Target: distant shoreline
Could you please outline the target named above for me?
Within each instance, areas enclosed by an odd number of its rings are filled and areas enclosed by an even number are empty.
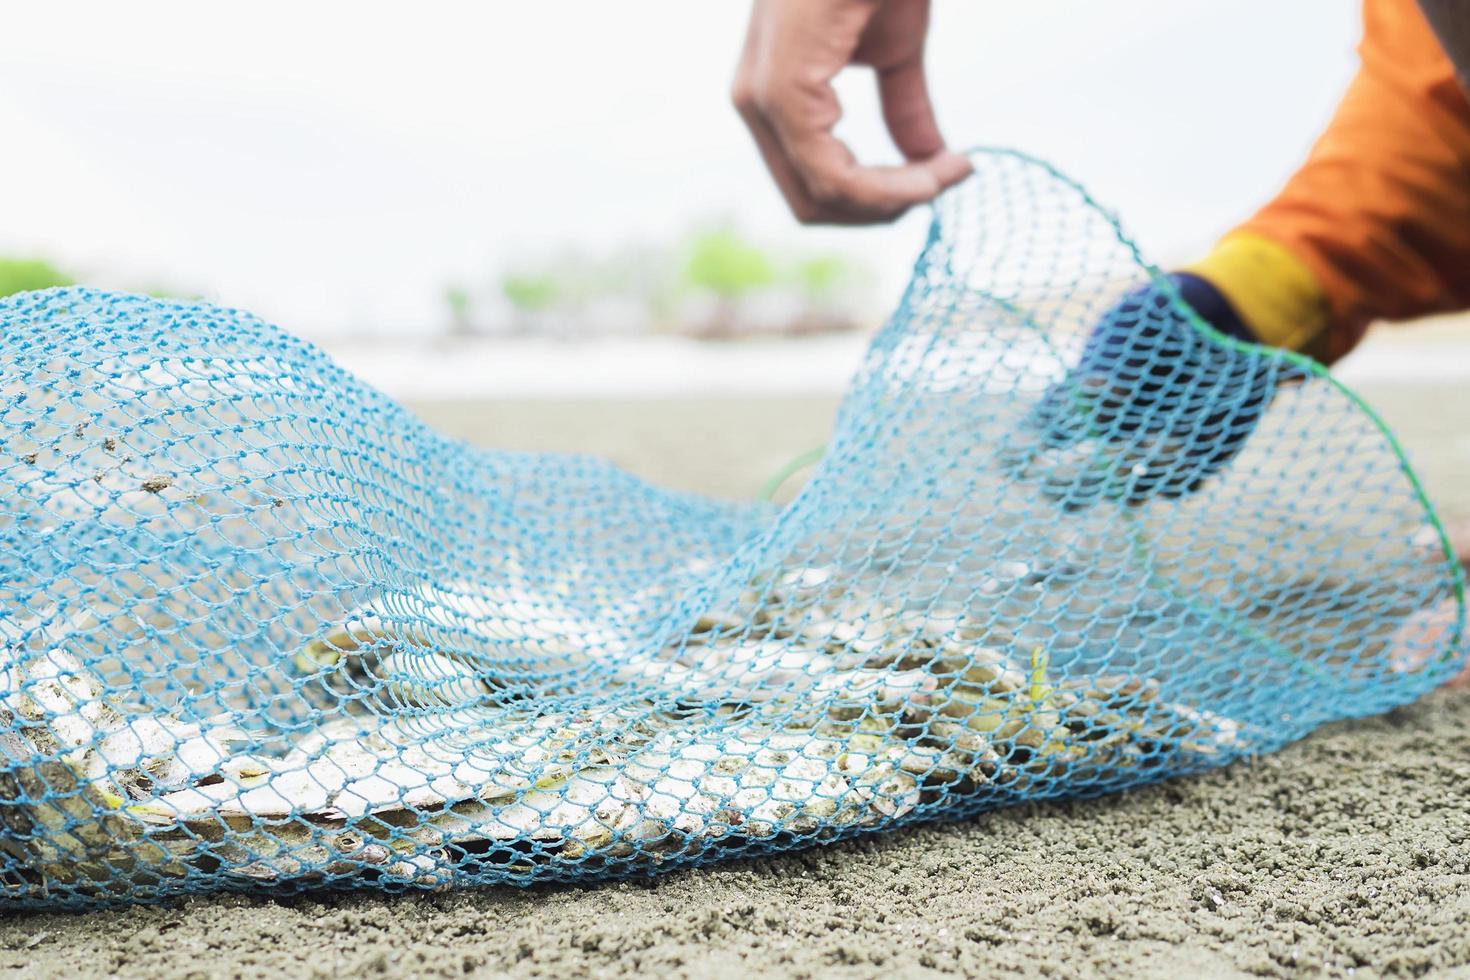
[[[823,395],[840,395],[860,364],[870,338],[859,334],[834,334],[799,338],[705,341],[673,337],[599,339],[580,342],[527,339],[468,339],[445,342],[383,340],[323,342],[323,347],[344,367],[386,394],[405,400],[639,398],[661,399]],[[1470,326],[1458,322],[1451,330],[1442,326],[1380,331],[1334,370],[1346,384],[1441,384],[1470,382]]]

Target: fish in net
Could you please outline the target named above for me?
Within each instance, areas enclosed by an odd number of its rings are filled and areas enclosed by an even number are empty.
[[[1462,579],[1434,513],[1392,436],[1362,402],[1314,362],[1214,334],[1079,186],[1034,158],[977,150],[974,176],[942,197],[908,289],[852,379],[821,461],[789,504],[721,501],[659,488],[590,456],[476,450],[435,433],[305,342],[238,310],[75,288],[23,294],[0,301],[0,641],[0,887],[12,906],[72,906],[221,890],[362,887],[391,890],[626,876],[964,816],[1017,801],[1104,793],[1270,751],[1331,720],[1380,712],[1415,698],[1455,672],[1461,654],[1440,633],[1405,656],[1403,631],[1423,609],[1462,602]],[[1101,353],[1088,337],[1123,299],[1143,325]]]

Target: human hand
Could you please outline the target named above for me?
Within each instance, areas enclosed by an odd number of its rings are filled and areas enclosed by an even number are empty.
[[[1105,497],[1136,506],[1156,496],[1179,497],[1193,493],[1237,456],[1261,419],[1279,383],[1299,379],[1299,370],[1227,348],[1198,331],[1175,293],[1218,332],[1251,342],[1252,334],[1217,290],[1200,277],[1178,272],[1169,278],[1175,289],[1152,283],[1128,294],[1093,325],[1077,364],[1045,392],[1027,420],[1039,437],[1039,447],[1025,459],[1025,468],[1040,475],[1046,493],[1071,508],[1085,507]]]
[[[965,155],[947,151],[937,126],[925,78],[923,52],[929,17],[929,0],[756,0],[732,92],[734,104],[751,131],[770,172],[795,216],[803,223],[861,224],[891,221],[913,206],[928,201],[969,174],[972,166]],[[833,132],[842,112],[831,81],[842,69],[852,64],[870,66],[876,71],[885,124],[907,163],[897,166],[863,166]]]

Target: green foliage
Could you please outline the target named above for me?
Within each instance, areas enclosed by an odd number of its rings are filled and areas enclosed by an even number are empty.
[[[646,246],[628,245],[605,252],[589,254],[568,250],[534,259],[520,258],[498,278],[499,290],[516,315],[559,313],[566,324],[577,324],[578,318],[612,316],[625,323],[632,309],[653,329],[690,330],[689,317],[716,318],[722,325],[719,332],[738,334],[749,325],[751,315],[770,316],[770,310],[787,310],[793,329],[812,329],[813,324],[849,323],[852,291],[864,288],[866,271],[842,254],[785,251],[768,248],[744,236],[731,221],[698,225],[675,244]],[[453,284],[444,294],[453,324],[464,324],[474,295]]]
[[[460,286],[452,286],[446,289],[445,296],[446,301],[450,308],[451,313],[457,320],[465,318],[468,314],[471,304],[471,299],[468,291]]]
[[[690,242],[683,268],[684,279],[687,285],[708,290],[725,299],[735,299],[770,287],[778,281],[776,263],[759,247],[745,240],[728,225],[696,233]]]
[[[801,260],[792,273],[804,296],[810,301],[824,301],[835,297],[842,288],[857,278],[856,270],[850,261],[838,255],[823,255]]]
[[[543,311],[554,307],[562,296],[563,290],[554,273],[526,274],[513,274],[503,276],[501,283],[502,294],[518,310],[529,313]]]
[[[28,259],[0,258],[0,296],[8,296],[19,292],[73,285],[75,280],[44,260]]]

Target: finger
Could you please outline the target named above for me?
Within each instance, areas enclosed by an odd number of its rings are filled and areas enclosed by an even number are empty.
[[[785,150],[766,119],[759,81],[762,37],[761,27],[765,12],[765,0],[755,0],[731,93],[732,102],[753,138],[763,161],[792,213],[800,222],[815,220],[816,212],[803,184],[786,154]]]
[[[801,222],[810,223],[820,220],[817,208],[807,192],[805,185],[787,156],[784,148],[772,129],[758,109],[751,105],[739,106],[739,113],[749,129],[766,166],[793,215]]]
[[[757,3],[731,95],[780,191],[797,219],[805,223],[865,224],[892,220],[916,204],[926,202],[970,173],[968,157],[943,152],[913,156],[899,167],[863,167],[832,131],[842,112],[829,80],[836,68],[802,76],[774,70],[778,52],[768,49],[775,41],[762,33],[761,3]],[[849,56],[844,49],[832,66]],[[861,32],[862,24],[853,24],[853,36]],[[925,110],[931,128],[933,114]],[[926,147],[910,144],[915,151]]]
[[[785,133],[777,120],[773,128],[817,213],[815,220],[830,223],[875,223],[893,220],[915,205],[930,201],[946,187],[962,178],[966,171],[945,156],[894,166],[862,166],[844,143],[829,131]],[[968,161],[962,161],[962,168],[968,168]]]
[[[895,167],[861,167],[849,149],[832,134],[820,131],[795,140],[805,150],[801,157],[794,156],[770,118],[757,106],[746,101],[739,110],[755,140],[769,171],[796,218],[804,223],[867,224],[892,220],[914,205],[931,199],[945,185],[942,174],[932,173],[930,163],[922,162]]]
[[[928,91],[926,78],[921,61],[916,60],[878,73],[878,84],[885,122],[895,145],[909,162],[925,162],[935,176],[941,191],[961,181],[973,172],[973,165],[967,155],[948,152],[938,128]]]
[[[913,60],[878,71],[876,75],[884,120],[895,145],[908,161],[928,159],[943,151],[945,144],[938,128],[929,95],[922,60]]]
[[[950,151],[944,151],[920,162],[933,174],[941,192],[963,181],[973,173],[973,162],[967,154]]]

